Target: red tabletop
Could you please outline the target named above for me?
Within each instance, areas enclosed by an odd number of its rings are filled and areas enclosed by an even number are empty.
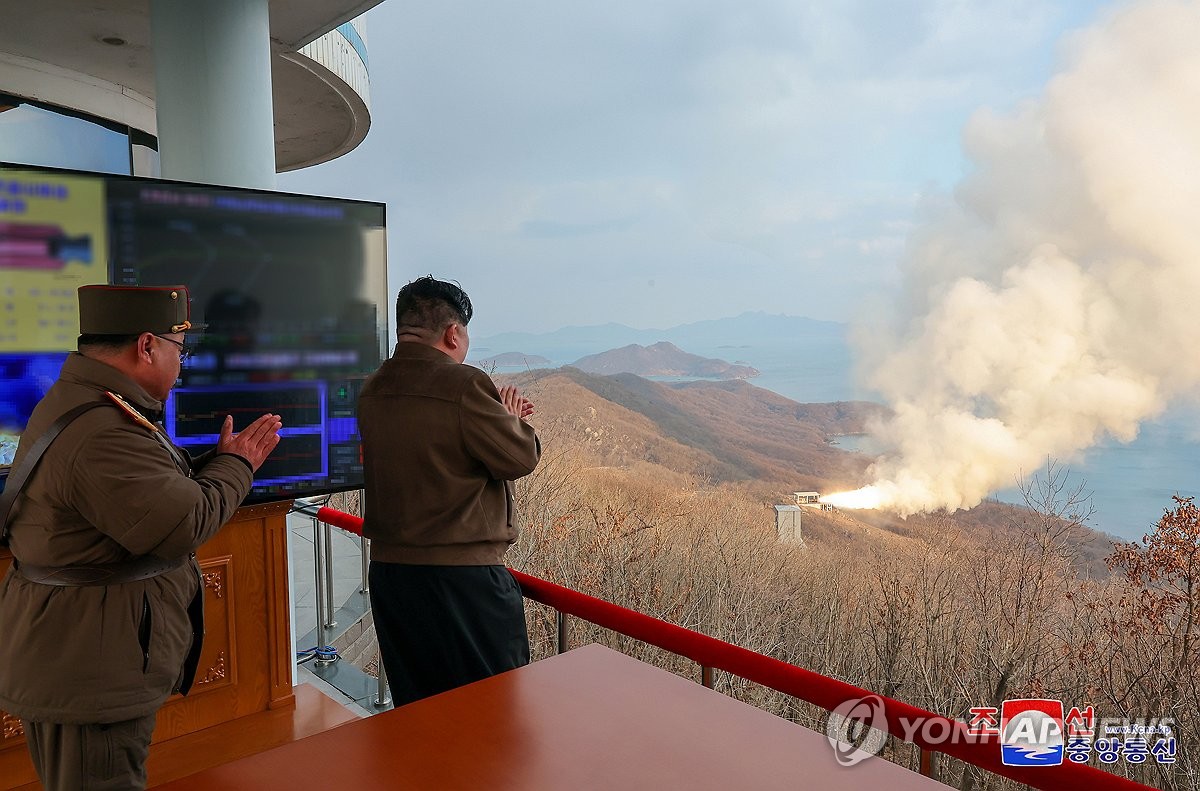
[[[599,645],[589,645],[561,655],[160,786],[170,790],[268,791],[272,789],[507,789],[529,791],[544,789],[714,789],[888,789],[892,791],[946,791],[943,785],[878,758],[849,768],[837,764],[825,736]]]

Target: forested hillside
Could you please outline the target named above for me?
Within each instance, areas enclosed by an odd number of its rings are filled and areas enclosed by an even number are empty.
[[[771,508],[798,490],[830,491],[860,485],[870,459],[828,444],[836,434],[857,432],[880,407],[864,403],[801,405],[743,382],[660,384],[629,375],[599,377],[567,369],[526,373],[515,379],[538,406],[533,421],[543,441],[543,460],[536,472],[517,485],[522,537],[507,558],[515,568],[946,715],[965,719],[971,706],[997,705],[1006,698],[1050,697],[1071,705],[1093,704],[1101,717],[1175,717],[1179,750],[1177,763],[1106,766],[1162,788],[1191,788],[1200,674],[1194,655],[1200,628],[1190,614],[1200,598],[1200,564],[1182,562],[1189,539],[1197,544],[1196,513],[1187,503],[1151,544],[1118,547],[1081,524],[1087,512],[1074,483],[1052,464],[1026,486],[1031,509],[988,502],[969,512],[900,518],[880,513],[803,511],[803,544],[777,541]],[[786,697],[719,673],[718,689],[821,731],[825,714]],[[600,641],[690,677],[698,672],[690,663],[575,621],[573,642]],[[939,767],[940,780],[959,788],[1012,788],[948,760]],[[553,613],[530,603],[531,638],[538,657],[553,651]],[[915,767],[915,750],[893,742],[884,750],[891,759]]]

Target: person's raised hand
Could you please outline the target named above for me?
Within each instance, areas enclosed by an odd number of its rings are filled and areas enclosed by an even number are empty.
[[[501,401],[505,408],[510,414],[522,419],[533,413],[533,404],[527,399],[522,397],[518,388],[510,385],[499,388],[499,393],[501,397]]]
[[[217,453],[228,453],[239,456],[247,461],[256,472],[279,442],[279,432],[282,427],[281,416],[273,414],[264,414],[239,433],[233,434],[233,417],[227,415],[221,430],[216,449]]]

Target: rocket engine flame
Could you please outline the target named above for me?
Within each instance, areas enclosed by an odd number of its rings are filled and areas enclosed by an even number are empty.
[[[842,509],[879,509],[884,503],[884,498],[879,486],[867,486],[857,490],[833,493],[819,497],[819,503],[827,504]]]
[[[969,122],[963,138],[973,169],[931,222],[911,237],[902,299],[892,317],[875,310],[875,324],[859,328],[859,354],[870,385],[894,409],[891,417],[869,429],[881,447],[890,449],[869,471],[871,486],[828,497],[875,504],[901,514],[971,507],[1051,457],[1071,461],[1106,435],[1130,442],[1141,422],[1161,414],[1171,399],[1200,392],[1200,338],[1193,299],[1200,290],[1200,225],[1193,214],[1200,201],[1200,111],[1194,98],[1200,94],[1200,5],[1169,0],[1151,0],[1115,11],[1070,40],[1069,61],[1037,100],[1029,101],[1007,118],[982,110]]]

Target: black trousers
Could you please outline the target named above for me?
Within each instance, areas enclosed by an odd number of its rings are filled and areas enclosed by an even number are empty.
[[[409,565],[371,561],[369,583],[374,622],[385,669],[395,705],[401,706],[529,663],[529,649],[522,596],[518,585],[505,566],[451,566]]]

